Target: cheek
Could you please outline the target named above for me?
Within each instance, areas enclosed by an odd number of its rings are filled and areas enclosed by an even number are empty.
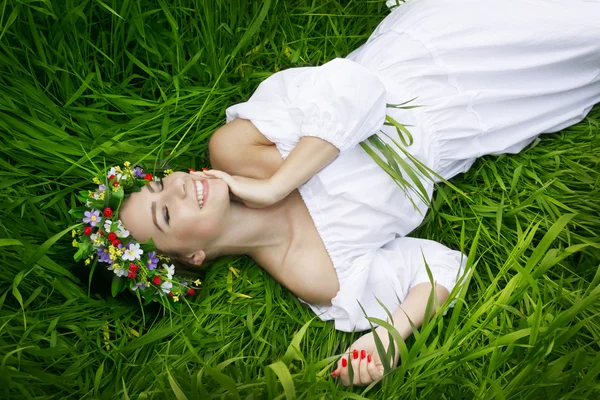
[[[203,216],[200,218],[190,218],[184,219],[181,225],[182,229],[178,230],[178,235],[182,235],[188,238],[205,239],[209,239],[214,236],[220,234],[222,230],[222,225],[219,219],[211,216]]]

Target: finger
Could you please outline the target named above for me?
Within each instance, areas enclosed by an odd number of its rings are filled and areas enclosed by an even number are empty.
[[[355,385],[359,385],[361,384],[360,379],[360,362],[359,351],[355,348],[352,352],[352,363],[353,375],[352,384]]]
[[[375,362],[370,354],[368,355],[367,356],[367,368],[372,381],[380,380],[383,376],[383,367],[379,368],[377,367]]]
[[[191,169],[190,168],[190,172],[189,172],[191,175],[205,178],[210,177],[202,172]]]
[[[345,386],[349,386],[350,382],[348,368],[349,363],[348,362],[348,357],[346,354],[341,358],[340,363],[340,377],[343,385]]]
[[[217,170],[208,170],[203,172],[206,176],[211,177],[222,179],[230,187],[235,184],[235,179],[230,175],[225,172]]]
[[[360,362],[358,374],[359,376],[360,384],[366,385],[372,382],[372,379],[369,373],[368,369],[368,365],[367,354],[365,350],[361,350],[360,353]]]

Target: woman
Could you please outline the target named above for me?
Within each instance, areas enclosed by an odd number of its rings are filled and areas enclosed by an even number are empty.
[[[152,182],[125,202],[119,217],[138,242],[152,238],[158,249],[194,265],[225,254],[247,254],[313,309],[324,320],[334,320],[336,328],[345,331],[370,329],[366,316],[387,319],[379,301],[392,312],[394,326],[405,339],[411,334],[409,319],[417,326],[421,325],[432,289],[439,305],[446,300],[464,270],[464,255],[434,242],[405,237],[422,222],[428,199],[399,187],[358,144],[374,134],[387,144],[397,137],[396,127],[383,124],[387,115],[409,127],[413,142],[407,147],[408,153],[446,180],[466,170],[481,155],[519,152],[540,133],[554,132],[580,121],[600,99],[600,30],[597,23],[600,7],[599,1],[560,2],[536,0],[510,2],[429,0],[415,0],[399,6],[382,22],[367,42],[345,59],[336,59],[320,67],[296,68],[274,74],[260,85],[249,101],[227,109],[227,123],[212,136],[209,149],[214,170],[203,173],[175,173],[160,182]],[[344,384],[367,384],[382,377],[384,369],[375,347],[373,332],[356,341],[338,363],[333,376],[339,376]],[[428,198],[432,194],[433,182],[422,178],[422,189]],[[416,108],[389,107],[412,100]],[[376,328],[387,348],[387,336],[382,328]],[[351,383],[348,363],[355,371]],[[433,287],[426,269],[432,271]]]

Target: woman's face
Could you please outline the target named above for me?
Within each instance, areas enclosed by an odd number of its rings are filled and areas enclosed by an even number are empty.
[[[185,256],[203,248],[204,245],[221,234],[224,227],[223,222],[230,208],[229,189],[225,182],[220,179],[208,179],[199,177],[182,172],[176,172],[160,181],[152,181],[145,185],[140,192],[134,193],[125,200],[119,212],[119,218],[137,241],[142,242],[151,238],[158,249],[163,252]],[[202,188],[202,202],[199,198],[199,188]]]

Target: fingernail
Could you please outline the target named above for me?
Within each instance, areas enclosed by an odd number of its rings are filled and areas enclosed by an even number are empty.
[[[367,360],[369,364],[372,360],[372,359],[371,355],[368,355]]]
[[[189,171],[192,172],[196,172],[196,170],[192,168],[188,168]]]
[[[366,352],[365,350],[361,350],[361,361],[363,358],[364,360],[366,356]]]
[[[336,375],[335,371],[331,373],[331,375],[334,379],[336,376]]]
[[[358,350],[353,350],[353,358],[356,359],[358,358]]]
[[[344,357],[342,360],[342,367],[345,367],[343,368],[347,367],[347,361]]]

